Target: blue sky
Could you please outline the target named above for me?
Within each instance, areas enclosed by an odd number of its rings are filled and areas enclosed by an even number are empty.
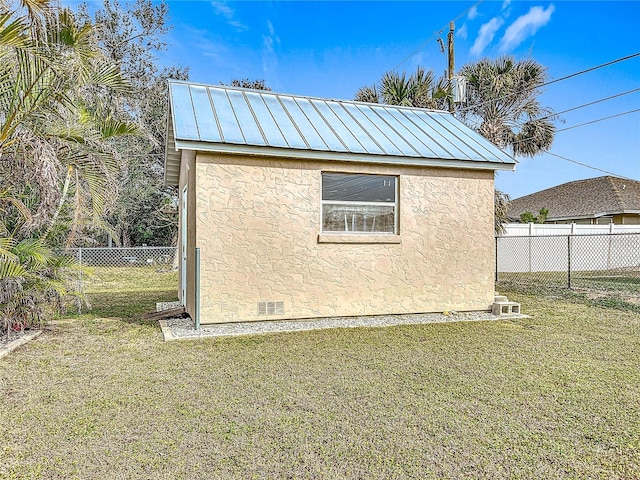
[[[547,67],[550,81],[640,52],[640,1],[410,1],[327,1],[323,2],[303,1],[169,1],[170,22],[174,27],[167,39],[170,45],[162,55],[163,63],[189,67],[191,81],[216,84],[238,78],[264,79],[274,91],[339,99],[352,99],[360,86],[374,84],[386,70],[413,71],[419,64],[442,75],[446,67],[446,55],[441,53],[437,38],[446,41],[449,21],[455,20],[456,70],[466,63],[483,57],[496,58],[502,55],[511,55],[518,59],[530,57]],[[640,111],[558,133],[551,153],[626,177],[640,180]],[[558,112],[614,95],[640,88],[640,56],[632,59],[549,85],[541,97],[542,104]],[[514,198],[569,181],[606,174],[545,153],[532,159],[520,159],[515,173],[503,171],[497,175],[496,186]],[[640,90],[617,98],[563,114],[557,123],[558,130],[640,108]]]

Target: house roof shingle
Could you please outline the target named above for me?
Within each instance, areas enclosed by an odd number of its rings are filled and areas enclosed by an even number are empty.
[[[516,167],[514,159],[446,112],[394,106],[322,99],[222,86],[201,85],[177,81],[169,81],[169,111],[165,165],[165,182],[176,185],[178,181],[181,149],[228,153],[254,154],[376,163],[512,170]]]
[[[551,221],[584,218],[595,218],[607,215],[626,213],[640,213],[640,181],[629,180],[611,176],[604,176],[589,179],[570,182],[512,200],[509,210],[509,218],[517,219],[523,213],[527,211],[536,214],[544,207],[549,211],[547,219]]]

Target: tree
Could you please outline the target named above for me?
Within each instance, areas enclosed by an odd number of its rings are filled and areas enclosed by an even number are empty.
[[[166,80],[170,78],[184,80],[188,78],[188,70],[172,67],[160,70],[157,65],[157,53],[167,48],[163,38],[170,28],[167,24],[168,9],[165,3],[155,4],[148,0],[138,0],[132,4],[122,4],[116,0],[104,0],[102,8],[96,9],[91,14],[88,4],[80,5],[81,18],[100,26],[96,33],[96,42],[112,61],[121,66],[123,75],[133,87],[130,92],[115,99],[120,117],[135,122],[140,132],[138,136],[121,139],[116,146],[123,167],[118,178],[119,193],[109,220],[114,226],[113,236],[116,242],[125,245],[167,245],[176,241],[177,227],[177,188],[164,185],[163,176],[163,166],[168,93]],[[106,238],[100,238],[99,242],[106,242]]]
[[[494,190],[494,230],[496,235],[505,233],[505,229],[504,225],[508,222],[508,209],[511,201],[509,195],[499,190]]]
[[[543,207],[539,211],[538,215],[534,215],[532,212],[528,211],[522,213],[519,218],[521,223],[529,223],[544,224],[548,216],[549,210]]]
[[[110,62],[94,44],[91,24],[79,22],[70,10],[53,6],[46,0],[23,0],[20,6],[9,5],[0,16],[0,332],[39,323],[61,307],[63,297],[72,293],[67,275],[74,266],[73,260],[55,252],[53,248],[71,242],[84,218],[88,218],[96,228],[106,228],[104,216],[114,183],[110,180],[117,166],[112,147],[113,140],[136,132],[135,126],[116,118],[111,104],[105,100],[128,89],[117,65]]]
[[[378,85],[360,87],[355,96],[356,101],[423,108],[443,108],[446,104],[447,90],[443,80],[436,82],[433,71],[418,67],[414,73],[409,76],[405,72],[399,73],[395,71],[386,72]]]
[[[456,111],[459,118],[497,146],[511,150],[515,156],[533,157],[550,148],[554,140],[555,130],[552,111],[541,106],[538,98],[541,92],[541,87],[547,79],[546,68],[531,59],[516,61],[511,57],[503,57],[495,60],[485,59],[465,65],[459,73],[467,79],[467,103]]]
[[[231,86],[259,90],[267,91],[271,91],[270,87],[266,86],[266,83],[264,79],[255,79],[255,80],[247,78],[241,79],[233,79],[229,85]],[[224,83],[221,84],[225,85]]]
[[[109,104],[101,99],[128,88],[116,65],[111,64],[92,45],[90,24],[79,24],[70,10],[51,7],[47,1],[31,0],[24,3],[26,9],[15,8],[0,17],[0,111],[6,112],[0,119],[0,172],[3,182],[0,188],[14,192],[21,196],[29,196],[33,212],[22,226],[21,236],[48,236],[54,231],[68,196],[73,194],[74,204],[70,211],[71,234],[75,230],[86,212],[95,226],[104,227],[103,216],[110,195],[111,179],[116,167],[110,143],[114,137],[135,133],[135,127],[114,118]],[[60,188],[60,177],[65,178],[64,187]]]

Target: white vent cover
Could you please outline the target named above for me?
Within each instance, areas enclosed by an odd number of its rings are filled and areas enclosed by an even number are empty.
[[[262,301],[258,303],[258,316],[279,315],[284,315],[284,301]]]
[[[456,76],[451,78],[451,86],[454,103],[465,103],[466,99],[467,81],[465,77],[460,76]]]

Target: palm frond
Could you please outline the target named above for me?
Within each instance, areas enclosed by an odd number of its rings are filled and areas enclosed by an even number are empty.
[[[21,263],[28,265],[32,268],[37,269],[48,263],[53,255],[52,251],[41,238],[29,238],[18,242],[13,248],[13,252],[19,259]]]
[[[354,100],[356,101],[368,103],[380,103],[380,97],[378,93],[376,85],[371,85],[373,86],[368,86],[360,87],[355,96]]]
[[[98,65],[96,69],[91,71],[87,79],[87,83],[98,86],[108,88],[116,92],[128,92],[131,88],[130,84],[125,80],[120,71],[119,67],[108,62],[104,62]]]
[[[27,273],[25,268],[19,262],[15,261],[7,260],[0,258],[0,281],[8,279],[13,278],[23,277]]]
[[[18,262],[18,257],[12,251],[15,246],[15,240],[11,237],[0,237],[0,261],[11,262]]]
[[[139,133],[139,128],[135,123],[116,120],[108,117],[106,120],[102,121],[99,125],[100,132],[103,140],[126,135],[134,135]]]
[[[24,19],[20,17],[14,18],[10,12],[0,14],[0,46],[7,48],[26,48],[31,45],[30,39],[26,33],[28,27]]]

